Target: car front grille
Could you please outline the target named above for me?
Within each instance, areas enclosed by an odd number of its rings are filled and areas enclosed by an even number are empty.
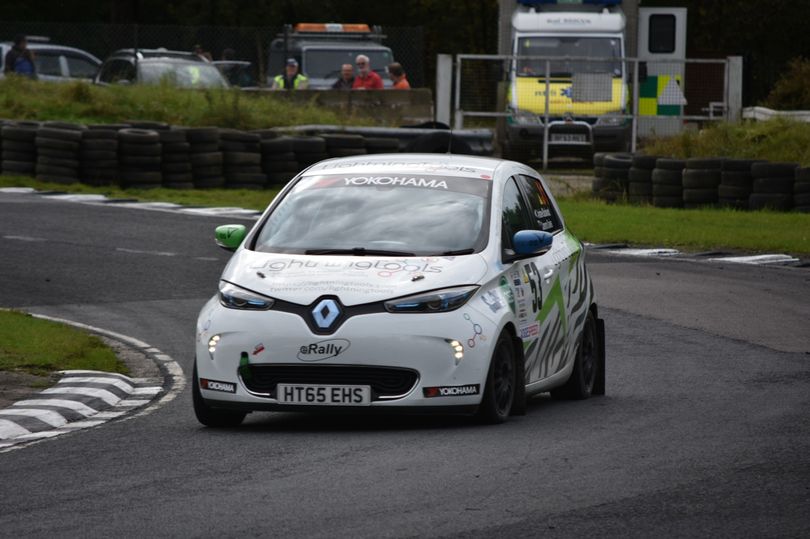
[[[420,378],[417,372],[410,369],[389,367],[322,365],[248,365],[241,367],[240,372],[243,383],[250,392],[275,398],[276,388],[278,383],[333,385],[366,385],[371,387],[372,400],[382,400],[402,396],[410,392]]]

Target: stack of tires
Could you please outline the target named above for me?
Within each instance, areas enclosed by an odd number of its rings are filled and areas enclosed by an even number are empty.
[[[119,171],[119,182],[122,187],[147,188],[161,187],[162,182],[162,147],[158,130],[135,128],[125,128],[118,131]]]
[[[810,168],[797,168],[795,172],[795,178],[793,196],[794,210],[799,212],[810,213]]]
[[[36,151],[35,140],[40,123],[36,122],[17,122],[16,124],[4,125],[0,131],[2,138],[2,162],[0,166],[3,174],[34,176],[36,167]]]
[[[187,140],[186,130],[177,128],[158,131],[161,144],[161,166],[163,187],[178,189],[188,189],[194,187],[190,153],[190,145]]]
[[[652,172],[655,168],[658,157],[654,156],[640,155],[635,155],[632,159],[632,165],[628,172],[628,202],[636,204],[648,204],[652,203]]]
[[[45,122],[36,133],[35,144],[37,153],[36,178],[43,181],[66,184],[77,183],[79,179],[79,155],[82,138],[82,132],[87,128],[82,125],[58,122]]]
[[[330,157],[347,157],[367,154],[364,138],[360,135],[346,134],[323,134],[322,137],[326,143],[327,152]]]
[[[604,157],[608,154],[604,153],[595,153],[593,158],[594,170],[594,178],[592,181],[592,194],[599,198],[603,198],[602,191],[606,188],[606,183],[604,177]]]
[[[296,159],[296,155],[293,150],[293,139],[290,137],[279,137],[271,139],[265,139],[260,142],[262,167],[267,176],[269,185],[284,185],[298,173],[299,169],[299,164]]]
[[[683,171],[686,164],[684,160],[676,159],[660,158],[656,160],[656,165],[651,175],[652,185],[653,205],[657,207],[678,208],[683,206],[683,188],[682,183]]]
[[[319,161],[330,158],[327,152],[326,141],[321,137],[292,137],[292,148],[297,162],[300,169],[306,168]]]
[[[80,174],[82,182],[92,185],[108,185],[116,183],[118,179],[118,126],[101,124],[99,125],[92,125],[86,130],[82,132],[82,138],[80,148]]]
[[[632,155],[617,153],[605,155],[603,162],[603,172],[605,182],[601,198],[611,202],[620,200],[626,196],[628,187],[628,177],[629,171],[632,165]]]
[[[787,211],[792,208],[795,177],[798,165],[794,163],[766,163],[754,163],[751,167],[751,172],[753,177],[752,192],[749,198],[749,209],[756,210],[767,208],[780,211]]]
[[[748,209],[749,199],[752,189],[753,178],[751,172],[752,165],[758,161],[739,159],[727,159],[723,161],[720,179],[720,183],[718,187],[718,202],[720,206],[735,209],[744,210]]]
[[[260,138],[259,134],[230,129],[220,130],[220,147],[223,153],[224,173],[227,188],[246,188],[261,189],[267,182],[267,178],[261,167]]]
[[[365,137],[365,148],[368,154],[394,153],[398,153],[400,150],[399,140],[395,138],[371,137]]]
[[[695,208],[705,206],[715,206],[718,202],[718,188],[720,184],[723,160],[718,158],[691,158],[686,160],[686,166],[683,172],[682,180],[684,208]]]
[[[190,157],[192,168],[193,183],[196,188],[212,188],[223,187],[225,183],[223,172],[223,157],[220,148],[220,138],[219,129],[214,127],[186,128],[186,135],[190,150]]]

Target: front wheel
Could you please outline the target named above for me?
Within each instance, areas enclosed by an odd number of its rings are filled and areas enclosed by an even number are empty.
[[[494,424],[502,423],[508,419],[515,399],[517,382],[515,356],[512,340],[506,333],[502,333],[496,344],[487,377],[483,398],[478,410],[478,415],[481,420],[487,423]]]
[[[199,422],[204,425],[210,427],[235,427],[240,425],[247,413],[234,411],[213,409],[207,405],[202,397],[199,387],[199,381],[197,373],[196,360],[195,361],[192,383],[192,395],[194,412]]]
[[[599,358],[600,350],[596,319],[591,311],[587,316],[580,342],[578,347],[572,372],[566,384],[551,391],[552,397],[558,399],[580,400],[589,398],[594,392],[595,385],[600,374],[599,371],[601,367]]]

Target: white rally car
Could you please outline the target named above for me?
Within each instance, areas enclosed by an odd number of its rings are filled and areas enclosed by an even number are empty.
[[[221,275],[218,293],[202,308],[197,323],[193,394],[194,411],[200,422],[209,426],[237,426],[249,411],[351,409],[356,411],[476,413],[487,422],[502,422],[511,414],[523,414],[528,396],[549,391],[556,397],[581,399],[604,392],[604,334],[581,243],[567,230],[555,201],[537,171],[516,162],[452,155],[395,154],[327,160],[308,168],[282,190],[250,231],[240,224],[217,227],[217,244],[235,252]]]

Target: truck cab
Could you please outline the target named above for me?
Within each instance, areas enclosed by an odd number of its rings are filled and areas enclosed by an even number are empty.
[[[586,156],[596,151],[621,151],[628,148],[632,123],[623,117],[629,105],[628,76],[623,59],[626,55],[625,17],[619,5],[621,0],[581,0],[577,3],[552,0],[521,0],[512,18],[512,53],[517,59],[510,65],[507,98],[508,113],[504,154],[509,158],[525,161],[542,157],[544,137],[548,137],[549,156],[565,155]]]
[[[384,87],[390,87],[392,83],[387,76],[387,66],[394,61],[392,50],[381,43],[385,37],[379,27],[370,28],[367,24],[299,23],[293,27],[289,25],[285,27],[285,31],[272,41],[268,56],[267,83],[272,84],[273,78],[283,72],[285,60],[292,57],[298,61],[301,73],[309,78],[308,89],[330,89],[335,81],[339,78],[342,63],[354,65],[356,56],[362,54],[369,57],[372,70],[382,77]]]

